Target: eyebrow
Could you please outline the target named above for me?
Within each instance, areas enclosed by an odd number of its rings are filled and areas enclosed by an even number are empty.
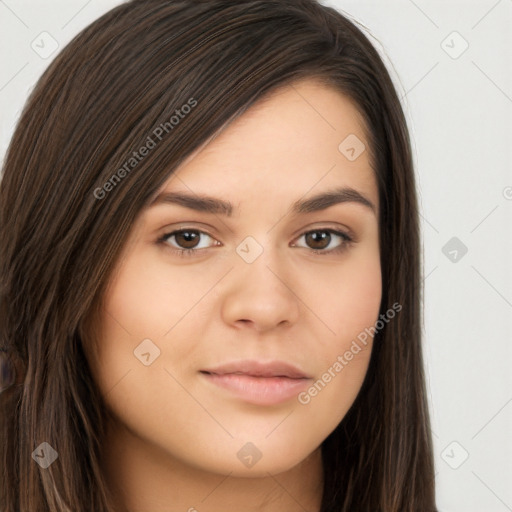
[[[293,214],[303,214],[316,212],[324,210],[334,205],[342,203],[353,203],[360,204],[366,207],[376,214],[376,208],[373,203],[358,191],[350,187],[342,187],[323,192],[306,199],[301,199],[292,204],[290,211]],[[213,214],[219,214],[231,217],[234,210],[232,203],[221,199],[204,195],[192,194],[181,192],[161,192],[151,204],[150,207],[156,206],[162,204],[174,204],[197,211]]]

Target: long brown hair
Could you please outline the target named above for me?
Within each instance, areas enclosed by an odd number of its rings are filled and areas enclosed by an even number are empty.
[[[88,317],[98,308],[131,226],[148,201],[187,156],[268,92],[304,78],[316,78],[350,98],[361,112],[366,125],[372,165],[379,186],[382,289],[381,314],[399,302],[403,311],[376,334],[369,369],[358,397],[343,420],[322,445],[325,482],[321,512],[436,512],[433,458],[421,346],[421,270],[418,210],[409,135],[400,102],[384,63],[361,29],[338,11],[311,0],[132,0],[111,10],[82,31],[57,56],[39,80],[27,102],[6,154],[0,191],[0,373],[7,382],[0,394],[0,508],[2,512],[33,511],[112,512],[109,491],[99,466],[106,414],[101,394],[91,376],[83,347]],[[58,461],[44,470],[31,455],[45,441],[58,452]],[[125,165],[160,125],[167,128],[145,157]],[[197,104],[175,123],[168,120],[191,99]]]

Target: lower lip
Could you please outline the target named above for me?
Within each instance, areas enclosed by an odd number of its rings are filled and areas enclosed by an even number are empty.
[[[215,374],[201,373],[210,382],[220,387],[228,390],[246,402],[258,405],[276,405],[287,401],[295,397],[309,385],[311,379],[305,378],[300,379],[285,377],[257,377],[239,374],[225,374],[221,375]]]

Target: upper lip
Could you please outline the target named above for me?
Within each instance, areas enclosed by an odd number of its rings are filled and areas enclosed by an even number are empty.
[[[227,363],[212,368],[202,369],[200,372],[220,375],[233,374],[240,374],[257,377],[285,377],[298,379],[303,378],[312,378],[297,367],[291,364],[281,361],[262,362],[253,360],[241,360]]]

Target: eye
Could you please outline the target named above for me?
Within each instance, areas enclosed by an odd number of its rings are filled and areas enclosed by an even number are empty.
[[[180,256],[191,256],[200,249],[208,248],[200,246],[199,241],[202,236],[213,239],[210,235],[200,230],[194,229],[180,229],[164,235],[160,238],[159,242],[170,245],[173,252]],[[171,244],[171,239],[174,239],[174,243],[178,245],[178,249],[172,249],[175,245]]]
[[[311,245],[314,247],[310,247],[315,254],[328,254],[339,253],[345,250],[353,243],[353,239],[348,234],[344,232],[332,229],[324,229],[321,228],[303,233],[300,238],[305,237],[306,243]],[[334,235],[334,240],[337,238],[342,242],[333,248],[327,249],[333,240]]]
[[[329,228],[320,228],[303,233],[298,240],[304,237],[307,245],[298,247],[310,248],[314,254],[335,254],[340,253],[348,248],[354,241],[347,233]],[[220,245],[218,242],[210,245],[201,244],[201,238],[215,239],[203,231],[196,229],[179,229],[171,232],[162,236],[158,242],[166,245],[175,254],[179,256],[193,256],[199,254],[201,249],[206,249],[215,245]],[[338,244],[330,248],[328,247],[338,239]]]

